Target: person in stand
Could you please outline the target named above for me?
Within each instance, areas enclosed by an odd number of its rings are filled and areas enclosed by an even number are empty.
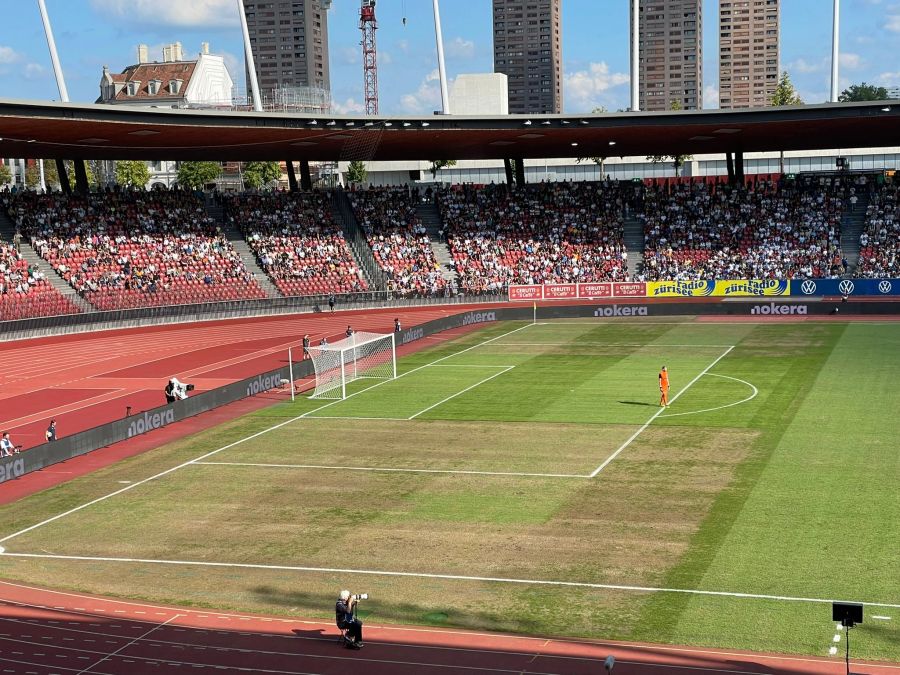
[[[345,334],[347,338],[351,338],[354,334],[354,329],[353,331],[352,326],[348,325]]]
[[[45,433],[45,437],[48,442],[55,442],[57,439],[56,423],[55,419],[51,419],[50,423]]]
[[[336,623],[339,629],[346,632],[347,645],[357,649],[363,647],[362,636],[362,628],[363,624],[359,619],[354,616],[354,608],[357,603],[357,597],[353,595],[347,590],[342,590],[335,606],[336,618]]]
[[[302,341],[303,357],[304,360],[309,358],[310,338],[309,334],[305,334]]]
[[[328,300],[328,304],[331,312],[334,312],[335,310],[336,299],[334,294],[330,294]]]
[[[660,401],[660,407],[668,407],[669,403],[668,399],[669,383],[669,378],[667,368],[664,364],[659,374],[659,386],[661,394]]]
[[[401,323],[399,318],[395,318],[394,321],[394,332],[398,333],[402,331]]]

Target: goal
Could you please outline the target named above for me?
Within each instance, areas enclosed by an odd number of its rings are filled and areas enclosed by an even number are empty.
[[[356,380],[365,378],[380,379],[396,379],[396,348],[394,334],[382,334],[358,332],[349,337],[328,345],[310,346],[309,351],[315,373],[315,388],[310,398],[317,399],[333,399],[340,400],[346,398],[348,385]]]

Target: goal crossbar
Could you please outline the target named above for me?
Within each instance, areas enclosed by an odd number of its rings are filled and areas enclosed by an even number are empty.
[[[354,381],[363,378],[396,379],[396,354],[395,335],[363,332],[358,332],[348,337],[326,345],[311,346],[308,351],[315,370],[315,387],[311,398],[336,399],[340,400],[347,397],[347,386]]]

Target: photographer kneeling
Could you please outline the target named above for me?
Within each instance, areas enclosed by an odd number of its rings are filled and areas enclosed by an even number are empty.
[[[367,594],[361,595],[353,595],[347,590],[342,590],[335,607],[336,615],[336,623],[339,629],[346,632],[346,643],[348,647],[358,649],[363,646],[362,637],[362,628],[363,624],[355,615],[355,609],[356,605],[360,599],[367,599]]]

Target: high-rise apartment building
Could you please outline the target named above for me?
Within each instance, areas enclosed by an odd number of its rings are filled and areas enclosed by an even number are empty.
[[[641,110],[660,111],[671,109],[675,102],[683,110],[701,109],[703,100],[702,67],[702,0],[639,0],[639,34],[640,50],[639,73],[639,105]]]
[[[770,105],[779,80],[780,38],[780,0],[719,0],[719,87],[720,109],[761,107]]]
[[[312,87],[330,91],[330,80],[328,46],[327,11],[332,0],[244,0],[245,12],[261,95],[269,100],[277,98],[275,91],[301,87]]]
[[[517,114],[562,113],[561,0],[493,0],[494,60],[494,71],[507,75],[509,96],[509,113]]]

